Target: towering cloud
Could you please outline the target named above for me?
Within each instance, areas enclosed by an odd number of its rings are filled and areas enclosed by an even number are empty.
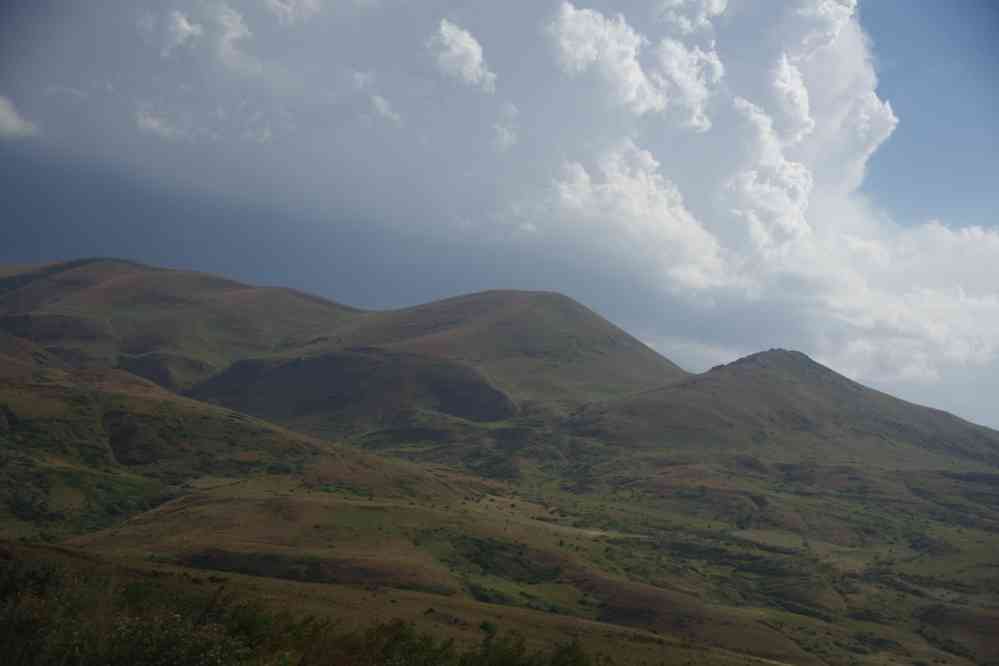
[[[557,17],[549,26],[557,47],[559,62],[563,70],[570,76],[582,75],[592,70],[605,84],[610,100],[627,107],[637,114],[664,110],[667,98],[639,62],[640,51],[648,44],[647,40],[628,24],[623,15],[610,18],[593,9],[579,9],[570,2],[562,2]]]

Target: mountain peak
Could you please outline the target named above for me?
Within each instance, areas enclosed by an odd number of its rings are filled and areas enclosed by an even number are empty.
[[[719,381],[757,384],[762,383],[772,387],[794,385],[799,386],[828,387],[835,386],[842,390],[852,393],[864,387],[847,377],[816,361],[806,354],[799,351],[779,348],[774,348],[743,357],[729,363],[717,366],[700,376],[707,381]]]
[[[802,352],[795,350],[780,348],[772,348],[772,349],[761,351],[738,360],[735,362],[746,361],[764,364],[788,364],[811,365],[819,365],[812,358]]]
[[[798,372],[819,371],[827,373],[834,372],[800,351],[780,348],[773,348],[743,357],[729,363],[716,366],[709,372],[725,370],[745,370],[754,369],[767,371],[788,372]]]

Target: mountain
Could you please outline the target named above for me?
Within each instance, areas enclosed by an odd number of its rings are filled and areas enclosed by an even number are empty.
[[[548,292],[490,291],[451,298],[407,309],[377,313],[348,322],[336,331],[336,341],[321,346],[338,348],[364,345],[463,362],[475,367],[518,400],[542,401],[590,399],[619,395],[666,384],[688,376],[683,370],[589,309],[564,295]]]
[[[773,350],[749,356],[671,385],[614,400],[589,404],[572,414],[568,426],[575,432],[622,445],[664,449],[701,455],[717,453],[750,455],[769,462],[852,463],[897,468],[939,469],[999,467],[999,432],[978,426],[941,411],[909,403],[858,384],[817,363],[798,351]]]
[[[283,288],[251,287],[226,279],[194,272],[163,269],[114,259],[89,259],[40,266],[11,268],[0,273],[0,331],[30,340],[76,367],[120,367],[150,379],[170,389],[183,389],[224,369],[235,360],[306,343],[361,312],[324,299]]]
[[[492,291],[458,297],[402,310],[366,313],[346,320],[308,345],[238,363],[192,388],[190,395],[327,436],[404,423],[413,410],[424,410],[474,421],[501,421],[514,415],[520,406],[558,410],[590,400],[616,396],[675,382],[687,376],[680,368],[575,301],[557,294],[538,292]]]
[[[32,341],[69,364],[80,367],[117,367],[152,380],[172,390],[193,389],[198,396],[223,403],[232,397],[221,374],[228,370],[242,383],[250,372],[270,372],[291,362],[318,364],[315,370],[298,369],[298,373],[318,374],[336,358],[344,367],[381,353],[380,368],[386,359],[408,376],[421,373],[401,369],[405,364],[439,365],[438,375],[475,377],[486,394],[498,387],[514,402],[575,403],[654,387],[686,377],[686,372],[577,302],[554,293],[503,291],[484,292],[400,310],[368,312],[288,289],[254,287],[202,273],[161,269],[113,259],[90,259],[43,266],[9,268],[0,273],[0,331]],[[297,402],[316,404],[329,396],[300,393],[294,396]],[[467,409],[444,407],[443,412],[464,416]],[[232,364],[246,359],[265,360],[254,366]],[[417,404],[441,404],[440,396]],[[435,389],[415,390],[418,394],[435,394]],[[384,395],[378,385],[373,396]]]

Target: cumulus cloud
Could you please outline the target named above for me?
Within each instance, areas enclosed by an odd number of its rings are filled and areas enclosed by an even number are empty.
[[[711,128],[706,106],[713,92],[723,77],[724,67],[712,44],[705,49],[671,38],[664,38],[654,51],[655,59],[646,67],[641,62],[642,50],[649,45],[649,39],[629,25],[622,14],[611,19],[592,9],[579,9],[569,2],[563,2],[556,18],[548,28],[555,41],[561,68],[568,75],[574,77],[593,71],[607,87],[613,101],[639,115],[664,111],[670,106],[677,108],[682,126],[701,132]]]
[[[791,52],[796,57],[806,57],[811,53],[835,42],[843,29],[853,21],[857,6],[857,0],[799,0],[783,17],[785,26],[783,30],[798,34],[797,43]]]
[[[682,34],[688,34],[711,28],[713,19],[724,13],[727,7],[728,0],[661,0],[657,7],[657,17],[674,27]]]
[[[733,100],[734,109],[743,117],[749,152],[746,168],[737,173],[725,184],[732,212],[746,223],[753,251],[771,255],[811,230],[805,215],[813,185],[811,172],[804,164],[786,159],[771,117],[759,107],[742,98]]]
[[[655,279],[667,287],[700,289],[721,284],[725,279],[725,267],[717,241],[685,207],[682,196],[673,183],[662,175],[659,163],[652,154],[626,139],[597,157],[589,167],[575,160],[563,163],[561,176],[556,179],[553,212],[564,227],[583,227],[585,236],[598,236],[606,243],[604,250],[612,250],[617,261],[642,261]]]
[[[442,74],[470,86],[477,87],[487,93],[495,93],[496,74],[489,70],[484,58],[482,46],[471,33],[446,19],[441,19],[437,32],[427,42],[429,49],[434,53],[438,68]]]
[[[659,63],[659,76],[663,86],[673,93],[671,101],[682,107],[685,113],[684,124],[697,131],[703,132],[711,129],[711,122],[707,115],[706,106],[713,90],[723,78],[724,68],[717,53],[713,50],[705,51],[696,46],[688,47],[681,42],[671,39],[664,39],[659,46],[657,52]]]
[[[623,15],[610,18],[593,9],[577,9],[571,2],[562,2],[556,19],[548,27],[555,40],[559,61],[564,72],[571,76],[582,75],[592,70],[607,86],[612,100],[638,114],[661,111],[666,107],[666,96],[649,77],[639,60],[640,52],[649,41],[628,24]]]
[[[809,94],[800,69],[792,63],[786,53],[782,53],[773,73],[773,87],[777,100],[777,105],[783,120],[782,132],[787,142],[792,144],[800,141],[814,130],[815,122],[811,116]]]
[[[21,116],[12,102],[4,96],[0,96],[0,138],[5,139],[15,139],[31,136],[37,133],[37,129],[35,125]]]
[[[166,22],[164,44],[160,55],[167,57],[176,49],[204,35],[204,29],[202,25],[193,22],[182,12],[175,10],[169,13]]]

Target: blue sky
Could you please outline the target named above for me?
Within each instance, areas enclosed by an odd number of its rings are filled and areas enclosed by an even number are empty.
[[[999,225],[999,196],[996,181],[999,170],[999,132],[996,127],[999,105],[999,3],[989,0],[960,0],[956,2],[877,0],[860,5],[861,23],[871,37],[879,75],[879,92],[891,102],[902,121],[889,141],[879,149],[871,161],[865,189],[901,221],[920,222],[930,218],[946,219],[955,224]]]
[[[559,290],[598,310],[688,369],[698,371],[768,347],[798,348],[838,371],[898,395],[999,427],[993,396],[999,392],[999,227],[996,210],[999,12],[994,3],[825,0],[524,0],[478,4],[445,0],[97,0],[72,4],[18,0],[0,8],[0,262],[32,262],[101,255],[222,273],[252,282],[290,285],[356,305],[388,308],[491,287]]]

